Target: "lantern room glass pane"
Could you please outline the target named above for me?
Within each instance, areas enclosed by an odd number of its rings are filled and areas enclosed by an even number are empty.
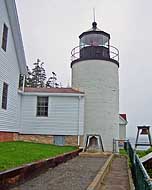
[[[105,46],[107,47],[109,43],[109,38],[106,36],[102,34],[90,34],[83,36],[80,40],[80,48],[82,48],[86,46]]]

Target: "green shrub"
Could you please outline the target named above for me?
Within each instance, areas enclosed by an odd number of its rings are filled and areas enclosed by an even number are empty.
[[[137,150],[136,152],[139,157],[140,158],[152,152],[152,147],[146,150]]]

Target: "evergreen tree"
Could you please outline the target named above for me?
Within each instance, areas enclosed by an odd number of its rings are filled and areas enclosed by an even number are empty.
[[[27,67],[27,73],[28,73],[26,77],[25,86],[26,87],[31,87],[32,85],[32,81],[31,76],[32,74],[28,66]]]
[[[27,73],[28,73],[26,77],[25,83],[25,87],[44,88],[42,87],[52,88],[56,88],[60,86],[61,86],[61,82],[59,86],[59,83],[57,81],[57,76],[55,72],[52,72],[52,75],[48,78],[47,82],[46,79],[46,74],[45,70],[43,66],[44,66],[44,63],[42,62],[38,59],[37,60],[34,64],[33,62],[34,68],[33,67],[32,72],[28,67],[27,65]],[[20,87],[24,86],[23,85],[23,75],[20,75],[19,86]],[[45,80],[46,82],[45,84]]]
[[[46,86],[45,81],[47,77],[46,78],[46,73],[44,67],[43,69],[43,64],[45,63],[41,63],[40,70],[41,68],[40,81],[40,85],[41,87],[45,87]]]
[[[57,81],[57,77],[55,76],[57,76],[55,72],[52,72],[52,76],[49,77],[46,83],[46,87],[51,88],[55,88],[59,87],[59,85]]]
[[[32,70],[31,77],[31,81],[32,87],[45,87],[45,83],[46,77],[45,69],[43,68],[43,64],[45,63],[41,62],[38,58],[36,63],[35,61],[34,65],[33,63],[34,67]]]
[[[25,80],[25,87],[31,87],[32,85],[31,76],[31,72],[29,68],[28,67],[27,65],[27,74]],[[19,83],[19,87],[23,87],[23,83],[24,77],[23,75],[20,75]]]

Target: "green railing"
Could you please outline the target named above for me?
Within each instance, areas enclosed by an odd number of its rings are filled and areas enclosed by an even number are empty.
[[[139,158],[135,151],[132,147],[130,143],[131,142],[126,142],[124,147],[125,147],[126,150],[129,156],[131,164],[132,175],[133,177],[135,188],[137,190],[152,190],[152,181],[146,171],[142,163],[141,163]]]

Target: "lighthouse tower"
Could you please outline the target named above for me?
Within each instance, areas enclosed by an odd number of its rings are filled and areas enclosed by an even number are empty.
[[[110,46],[110,34],[107,33],[97,28],[97,23],[93,21],[91,29],[83,33],[79,36],[80,42],[79,46],[73,49],[71,53],[72,55],[72,60],[71,64],[72,72],[72,87],[81,91],[85,93],[84,121],[84,144],[86,143],[85,140],[87,135],[95,134],[100,135],[102,140],[103,146],[105,151],[112,151],[113,147],[113,139],[119,138],[119,79],[118,75],[119,61],[119,52],[116,47]]]

